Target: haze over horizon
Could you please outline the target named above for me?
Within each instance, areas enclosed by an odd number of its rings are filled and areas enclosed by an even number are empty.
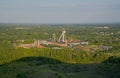
[[[0,23],[120,23],[120,1],[118,0],[0,0]]]

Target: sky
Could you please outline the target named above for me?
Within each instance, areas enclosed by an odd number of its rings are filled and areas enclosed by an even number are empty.
[[[120,23],[120,0],[0,0],[0,23]]]

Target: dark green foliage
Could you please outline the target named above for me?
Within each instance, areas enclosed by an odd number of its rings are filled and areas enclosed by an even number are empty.
[[[57,78],[72,78],[76,77],[78,78],[82,77],[84,78],[88,77],[93,78],[117,78],[117,77],[119,78],[120,67],[119,64],[107,64],[107,65],[103,63],[104,64],[77,64],[65,63],[58,60],[53,59],[44,57],[25,57],[27,58],[22,58],[20,59],[7,64],[5,64],[1,66],[0,67],[1,70],[0,71],[1,78],[5,78],[9,74],[13,75],[12,76],[12,78],[32,78],[30,77],[35,78],[33,77],[38,78],[40,77],[45,78],[50,78],[48,77]],[[40,62],[42,64],[36,65],[36,63],[38,63]],[[45,62],[49,59],[50,60],[49,62]],[[58,61],[56,62],[53,61]]]
[[[107,58],[109,59],[104,60],[102,64],[99,68],[99,72],[106,76],[106,78],[119,78],[120,76],[120,61],[119,63],[120,57],[110,56],[112,57]]]
[[[40,56],[44,57],[53,58],[64,62],[71,63],[99,63],[103,61],[113,54],[112,52],[110,56],[110,53],[98,52],[93,52],[95,53],[90,52],[86,52],[79,50],[63,49],[59,50],[49,49],[43,49],[33,48],[29,49],[17,48],[19,49],[15,49],[11,52],[1,52],[0,58],[1,60],[0,59],[0,64],[3,64],[17,59],[25,57],[33,56],[37,57]],[[49,59],[45,62],[49,62],[50,61]],[[119,53],[114,53],[114,55],[116,55]],[[29,61],[29,60],[30,59],[26,60]],[[31,58],[30,60],[32,60]]]
[[[18,73],[16,77],[17,78],[27,78],[27,76],[23,73]]]
[[[16,62],[25,62],[29,64],[29,65],[33,65],[37,66],[45,64],[61,64],[62,62],[51,58],[39,57],[27,57],[17,60],[13,61]]]
[[[103,63],[107,63],[116,64],[120,64],[120,58],[118,57],[116,57],[112,56],[108,58],[108,60],[103,61]]]
[[[13,24],[9,24],[7,27],[6,24],[0,24],[0,78],[39,78],[40,76],[44,76],[40,78],[81,78],[79,77],[86,78],[114,78],[119,78],[120,76],[120,32],[119,34],[120,29],[119,25],[107,26],[110,28],[108,29],[98,29],[94,28],[98,26],[94,25],[86,25],[88,26],[80,25],[47,25],[23,24],[17,24],[19,25]],[[48,45],[43,45],[46,47],[50,47],[48,48],[41,49],[37,48],[31,48],[27,49],[16,47],[21,43],[33,43],[34,39],[46,40],[52,37],[52,34],[55,33],[58,41],[58,39],[61,33],[62,29],[65,29],[67,32],[67,39],[70,40],[70,39],[77,40],[84,40],[89,42],[88,46],[93,45],[100,46],[98,45],[108,46],[112,46],[112,48],[107,50],[98,50],[90,52],[83,51],[80,49],[72,49],[68,48],[57,50],[53,49],[49,49],[55,47],[59,47],[58,46]],[[102,32],[107,32],[107,35],[103,35],[99,33]],[[26,40],[23,42],[19,41],[21,40]],[[100,25],[101,27],[106,26],[104,25]],[[115,34],[110,34],[111,32]],[[99,74],[100,71],[100,76]]]

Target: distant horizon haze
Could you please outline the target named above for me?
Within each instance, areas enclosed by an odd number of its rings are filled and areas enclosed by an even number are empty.
[[[48,24],[85,24],[108,23],[120,23],[120,0],[0,0],[0,23],[31,23]]]

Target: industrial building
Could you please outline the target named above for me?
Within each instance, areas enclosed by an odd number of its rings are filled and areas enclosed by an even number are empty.
[[[40,45],[40,40],[37,40],[35,39],[34,43],[26,44],[21,44],[18,46],[25,48],[29,48],[33,47],[44,48],[44,47]]]

